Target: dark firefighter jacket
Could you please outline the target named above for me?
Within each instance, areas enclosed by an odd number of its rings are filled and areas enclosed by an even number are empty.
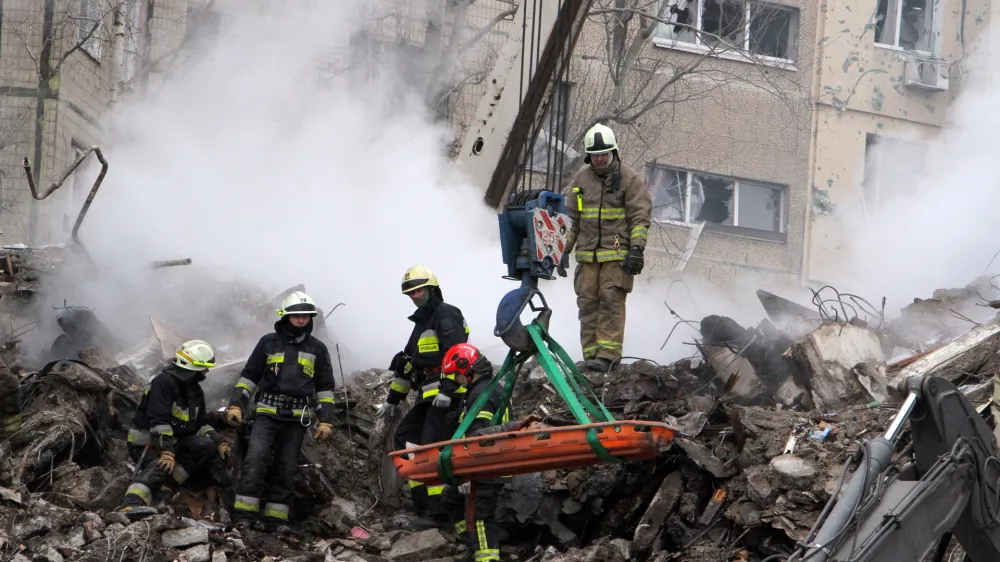
[[[283,318],[274,324],[275,332],[262,337],[251,354],[234,389],[230,404],[245,409],[256,391],[256,414],[273,416],[282,419],[301,419],[306,416],[311,401],[315,398],[317,416],[320,422],[333,423],[333,413],[335,383],[330,355],[326,346],[311,334],[314,322],[308,324],[304,333],[298,336],[291,334],[286,328],[286,322]]]
[[[576,247],[575,257],[578,263],[608,262],[625,260],[632,245],[645,248],[651,219],[652,201],[643,179],[634,169],[622,164],[616,157],[615,166],[612,172],[601,176],[589,164],[572,178],[567,204],[568,213],[572,220],[571,232],[568,237],[569,248]]]
[[[443,391],[449,394],[457,392],[459,387],[452,378],[447,387],[442,387],[439,374],[444,353],[453,346],[468,341],[469,329],[460,309],[444,302],[439,291],[432,291],[430,301],[408,318],[415,324],[403,353],[410,357],[409,364],[395,374],[387,400],[391,404],[397,404],[406,397],[412,386],[419,386],[421,394],[417,399],[428,399]]]
[[[498,384],[481,410],[477,413],[475,418],[464,435],[458,437],[474,436],[478,430],[494,425],[492,421],[495,412],[499,409],[502,397],[503,385]],[[482,376],[469,383],[459,417],[460,424],[470,412],[471,407],[485,390],[493,379],[493,376]],[[509,404],[501,417],[499,424],[510,422],[511,412]]]
[[[199,383],[205,376],[201,373],[184,369],[171,364],[152,379],[141,399],[133,420],[134,427],[130,430],[128,437],[129,444],[135,446],[144,446],[148,444],[163,450],[173,450],[176,441],[196,433],[209,436],[217,445],[223,439],[208,422],[203,391]]]

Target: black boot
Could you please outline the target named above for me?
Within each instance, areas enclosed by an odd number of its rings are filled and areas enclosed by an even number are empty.
[[[588,370],[597,372],[606,373],[610,371],[613,362],[605,358],[597,357],[586,361],[585,364]]]

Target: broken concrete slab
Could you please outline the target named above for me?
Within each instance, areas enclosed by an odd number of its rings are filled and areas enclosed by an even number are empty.
[[[208,544],[203,544],[186,549],[181,553],[179,558],[181,562],[211,562],[212,558],[210,554],[210,548]]]
[[[854,366],[862,362],[885,362],[886,354],[878,334],[871,329],[848,323],[827,323],[792,344],[790,353],[808,378],[808,384],[815,407],[825,409],[834,409],[858,402],[857,397],[860,390],[851,372]]]
[[[199,544],[208,543],[208,530],[200,527],[187,527],[187,528],[172,530],[164,532],[161,537],[161,542],[165,548],[176,548]]]
[[[782,455],[772,459],[769,465],[772,472],[776,477],[786,488],[793,489],[806,489],[810,488],[818,473],[817,468],[814,462],[806,458],[793,455]]]
[[[682,494],[684,484],[682,475],[678,470],[669,474],[663,481],[636,527],[632,543],[636,553],[642,556],[650,551],[656,538],[660,533],[661,528],[666,519],[676,508]]]
[[[394,543],[386,557],[390,560],[401,562],[419,562],[446,554],[449,547],[449,543],[438,529],[430,529],[402,537]]]

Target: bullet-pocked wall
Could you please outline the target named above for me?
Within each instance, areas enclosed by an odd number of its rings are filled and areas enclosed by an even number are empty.
[[[991,8],[988,0],[865,0],[821,3],[819,38],[820,58],[814,136],[815,165],[812,183],[805,280],[820,282],[851,282],[843,267],[849,258],[851,236],[859,222],[878,220],[880,209],[891,203],[893,197],[906,195],[887,191],[905,189],[908,183],[895,178],[883,179],[884,159],[901,158],[911,160],[914,177],[919,176],[920,146],[935,137],[947,123],[950,106],[962,88],[962,60],[984,44],[978,41],[989,25]]]

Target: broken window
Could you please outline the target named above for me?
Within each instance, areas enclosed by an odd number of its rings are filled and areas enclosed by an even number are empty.
[[[878,0],[874,16],[875,36],[875,43],[928,53],[932,51],[933,0]]]
[[[663,18],[669,22],[657,26],[656,37],[661,41],[666,40],[671,44],[684,43],[707,49],[727,51],[732,50],[746,51],[755,55],[790,61],[794,59],[794,47],[797,34],[797,9],[772,4],[734,0],[659,0],[667,3],[663,10]]]
[[[646,178],[653,205],[652,218],[657,221],[686,223],[705,222],[784,234],[787,222],[787,189],[784,187],[682,170],[654,164],[649,164],[646,170]]]
[[[913,193],[925,171],[927,148],[926,144],[872,134],[867,134],[866,139],[866,151],[864,173],[862,182],[865,216],[873,218],[877,217],[895,200]]]
[[[80,44],[80,48],[99,62],[101,55],[101,25],[103,14],[100,0],[80,0],[79,16],[77,20],[76,40]]]

